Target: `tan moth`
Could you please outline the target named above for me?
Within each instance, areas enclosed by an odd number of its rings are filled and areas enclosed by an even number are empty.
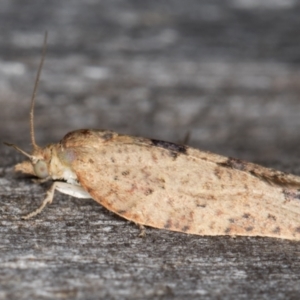
[[[36,215],[48,204],[52,202],[55,190],[80,198],[92,198],[109,210],[128,220],[140,225],[199,235],[265,236],[295,240],[300,240],[300,177],[239,160],[201,151],[187,146],[145,138],[122,135],[112,131],[83,129],[67,133],[60,142],[41,148],[35,143],[33,115],[35,96],[45,54],[47,34],[45,37],[43,52],[31,101],[30,120],[31,130],[32,154],[28,154],[13,144],[7,144],[27,156],[29,160],[16,165],[14,170],[39,177],[40,181],[53,180],[54,182],[40,208],[23,218],[27,219]]]

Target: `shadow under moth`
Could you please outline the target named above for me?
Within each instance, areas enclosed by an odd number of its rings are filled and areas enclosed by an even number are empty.
[[[140,225],[199,235],[263,236],[295,240],[300,240],[300,177],[260,166],[255,164],[202,151],[187,146],[151,139],[122,135],[112,131],[83,129],[67,133],[60,142],[41,148],[35,143],[34,128],[34,108],[35,96],[45,55],[47,34],[45,38],[42,57],[38,71],[31,102],[30,119],[31,130],[32,154],[28,154],[13,144],[5,143],[27,156],[29,160],[16,165],[14,170],[38,177],[41,182],[48,180],[54,181],[40,208],[24,217],[26,219],[38,215],[47,204],[52,202],[55,190],[80,198],[92,198],[107,209],[128,220]]]

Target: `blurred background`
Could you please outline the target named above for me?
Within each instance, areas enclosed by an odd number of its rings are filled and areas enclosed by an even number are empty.
[[[300,34],[300,3],[294,0],[209,0],[205,1],[189,0],[140,1],[130,0],[45,1],[3,0],[0,5],[0,140],[13,142],[29,150],[29,106],[35,75],[40,59],[44,31],[48,30],[48,50],[37,97],[35,116],[36,138],[40,145],[60,140],[68,131],[80,128],[105,128],[132,135],[138,135],[172,141],[181,141],[187,132],[191,132],[190,145],[223,154],[275,165],[285,156],[296,158],[299,152],[300,109],[299,90]],[[1,148],[1,153],[10,152]]]

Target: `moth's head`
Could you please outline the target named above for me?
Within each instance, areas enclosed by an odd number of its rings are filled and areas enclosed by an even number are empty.
[[[15,145],[14,144],[4,143],[6,145],[12,147],[23,154],[24,155],[29,158],[29,162],[28,160],[18,164],[15,167],[15,171],[35,176],[41,179],[45,179],[49,177],[49,166],[51,158],[51,147],[40,148],[36,144],[33,151],[31,155],[21,149]]]

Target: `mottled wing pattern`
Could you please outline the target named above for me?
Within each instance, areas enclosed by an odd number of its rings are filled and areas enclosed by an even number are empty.
[[[72,167],[84,189],[89,192],[92,198],[111,211],[129,220],[139,224],[176,231],[202,235],[232,235],[265,236],[295,239],[300,239],[300,194],[296,189],[300,184],[299,177],[238,160],[232,159],[171,143],[121,135],[107,131],[80,130],[69,134],[62,140],[61,144],[64,149],[74,151],[76,159],[72,162]],[[88,143],[84,143],[84,139],[88,139]]]

